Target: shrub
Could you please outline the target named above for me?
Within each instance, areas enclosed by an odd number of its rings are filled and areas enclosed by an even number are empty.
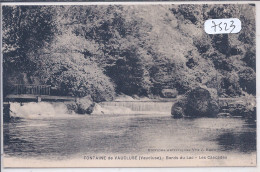
[[[256,76],[255,72],[252,68],[248,67],[244,69],[242,69],[239,73],[239,82],[242,89],[248,93],[255,95],[256,93]]]
[[[167,98],[176,98],[178,94],[178,91],[175,89],[163,89],[161,92],[162,97]]]

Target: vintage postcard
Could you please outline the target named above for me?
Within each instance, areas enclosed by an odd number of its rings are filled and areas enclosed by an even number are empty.
[[[3,93],[2,97],[3,115],[3,167],[157,167],[256,166],[256,18],[256,7],[254,3],[232,4],[216,4],[208,3],[199,4],[145,3],[68,4],[1,4],[2,16],[2,75]]]

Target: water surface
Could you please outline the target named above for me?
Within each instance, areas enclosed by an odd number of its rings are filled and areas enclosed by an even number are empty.
[[[149,154],[155,151],[165,151],[168,149],[175,149],[181,151],[184,149],[208,149],[220,153],[222,152],[226,154],[235,156],[256,153],[256,125],[255,121],[250,121],[240,118],[201,118],[193,119],[189,118],[181,119],[175,119],[168,115],[163,115],[151,114],[147,115],[137,114],[129,114],[127,115],[107,115],[85,116],[75,115],[71,117],[57,118],[25,119],[15,120],[17,121],[4,124],[4,152],[7,157],[33,158],[62,159],[67,159],[73,157],[80,157],[84,155],[111,154]]]

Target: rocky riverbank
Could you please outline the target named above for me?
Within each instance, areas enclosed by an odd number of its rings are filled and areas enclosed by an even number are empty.
[[[212,91],[205,88],[198,87],[182,95],[178,96],[175,98],[151,98],[134,96],[134,97],[123,95],[118,96],[112,101],[95,103],[89,96],[78,98],[74,101],[66,102],[43,102],[37,103],[35,102],[19,104],[21,103],[11,103],[10,114],[13,117],[36,117],[61,116],[74,114],[87,115],[102,115],[125,114],[158,114],[171,115],[175,118],[192,117],[223,117],[238,116],[252,119],[256,119],[256,106],[254,97],[247,96],[236,98],[218,98]]]
[[[219,117],[238,116],[252,119],[256,119],[256,109],[255,98],[251,96],[245,96],[231,99],[229,98],[223,98],[221,99],[205,88],[198,87],[188,92],[180,98],[173,105],[171,109],[171,113],[174,118],[191,117]]]

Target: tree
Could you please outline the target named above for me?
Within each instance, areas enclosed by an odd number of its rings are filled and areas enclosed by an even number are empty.
[[[256,94],[256,75],[253,69],[248,67],[245,68],[240,71],[239,72],[239,82],[242,89],[247,92],[254,95]]]
[[[42,48],[45,42],[52,40],[55,28],[55,24],[53,21],[53,16],[55,12],[52,7],[48,6],[3,6],[3,69],[4,93],[7,94],[10,88],[10,85],[20,83],[31,84],[38,81],[34,77],[34,73],[37,69],[36,65],[37,51]],[[22,73],[23,77],[20,77]]]

